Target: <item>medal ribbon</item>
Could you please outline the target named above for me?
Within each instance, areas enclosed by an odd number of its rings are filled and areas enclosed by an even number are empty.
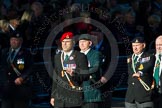
[[[136,66],[137,60],[138,62],[140,57],[141,58],[142,53],[140,56],[139,55],[136,61],[133,60],[133,59],[135,55],[134,53],[132,56],[132,64],[133,72],[136,73],[137,73],[135,69],[135,64]],[[147,91],[151,90],[151,89],[139,76],[138,79],[142,85],[145,89]]]
[[[68,81],[70,86],[73,88],[75,88],[74,84],[73,84],[68,75],[63,64],[63,51],[61,54],[61,61],[62,67],[63,69],[61,73],[63,78],[64,76],[65,75]]]

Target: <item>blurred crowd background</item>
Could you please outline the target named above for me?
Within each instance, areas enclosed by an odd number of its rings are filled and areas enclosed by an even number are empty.
[[[118,67],[115,73],[111,79],[114,82],[109,84],[109,90],[111,91],[118,90],[118,88],[126,88],[127,84],[126,85],[127,75],[126,56],[131,53],[126,52],[126,49],[129,50],[130,44],[130,40],[137,36],[141,36],[145,38],[148,50],[150,49],[154,49],[154,42],[157,36],[162,35],[162,0],[0,0],[0,50],[9,47],[9,43],[10,33],[18,31],[22,34],[24,39],[23,46],[30,50],[34,57],[35,66],[33,70],[35,73],[33,76],[33,90],[35,94],[35,97],[33,97],[33,103],[43,103],[49,101],[51,87],[51,81],[47,72],[44,66],[47,62],[43,60],[43,56],[44,44],[47,38],[55,26],[66,20],[78,17],[90,18],[89,23],[81,22],[75,23],[63,28],[60,33],[55,36],[54,40],[53,45],[48,47],[53,49],[51,54],[55,53],[56,49],[59,45],[58,40],[63,32],[70,31],[77,35],[85,33],[91,34],[95,36],[94,46],[97,50],[101,51],[105,57],[103,57],[104,67],[105,73],[110,63],[111,55],[111,50],[110,43],[105,35],[100,28],[98,28],[91,24],[91,18],[101,23],[107,27],[111,31],[117,42],[119,49],[119,60]],[[104,39],[105,43],[102,47],[99,48],[95,47],[98,43],[103,42]],[[115,96],[120,94],[124,96],[124,93],[119,93],[119,92],[113,95]],[[76,47],[77,50],[77,44]]]

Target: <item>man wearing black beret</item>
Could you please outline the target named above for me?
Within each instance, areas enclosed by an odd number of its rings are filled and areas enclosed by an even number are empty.
[[[132,44],[133,54],[129,56],[128,56],[127,60],[128,68],[128,87],[126,95],[126,99],[125,106],[127,108],[153,108],[153,103],[151,98],[152,94],[153,80],[153,74],[154,60],[155,60],[154,56],[149,54],[145,52],[145,47],[146,45],[144,40],[143,37],[137,37],[132,40]]]
[[[26,49],[22,48],[23,39],[22,38],[21,34],[18,32],[12,32],[14,33],[10,34],[10,48],[5,48],[7,49],[2,50],[1,54],[0,63],[0,73],[3,77],[4,79],[4,83],[3,88],[1,88],[3,93],[2,94],[2,103],[1,108],[28,108],[29,106],[29,101],[31,97],[31,91],[29,78],[31,74],[32,70],[31,72],[32,63],[33,63],[31,55]]]

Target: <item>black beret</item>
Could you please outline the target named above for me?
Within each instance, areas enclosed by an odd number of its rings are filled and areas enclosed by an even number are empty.
[[[22,38],[22,34],[19,32],[15,32],[17,31],[10,33],[10,38],[14,37],[15,38]]]
[[[145,41],[143,37],[136,37],[130,42],[133,43],[145,43]]]
[[[91,40],[91,36],[88,34],[81,34],[79,38],[79,40]]]

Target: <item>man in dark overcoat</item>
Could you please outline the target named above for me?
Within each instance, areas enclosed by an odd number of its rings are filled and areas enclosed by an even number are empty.
[[[1,54],[0,65],[0,73],[3,77],[3,87],[1,88],[2,90],[2,104],[1,108],[27,108],[29,107],[29,103],[31,96],[31,89],[30,76],[32,72],[32,66],[33,62],[32,57],[28,50],[22,47],[23,40],[21,35],[19,32],[15,32],[11,34],[10,35],[10,48],[9,48],[2,50]]]
[[[73,48],[75,44],[74,40],[74,36],[72,32],[65,32],[61,37],[60,41],[61,41],[62,48],[62,52],[58,54],[55,55],[54,64],[54,69],[53,80],[51,98],[51,102],[50,100],[51,105],[55,107],[56,108],[80,108],[82,104],[83,100],[82,84],[84,80],[87,80],[89,76],[88,73],[88,62],[86,56],[78,51],[74,50]]]
[[[153,74],[154,60],[155,60],[154,56],[149,54],[144,51],[146,45],[144,39],[141,37],[137,37],[132,40],[132,44],[133,54],[129,56],[128,56],[127,60],[128,68],[128,87],[127,89],[125,107],[128,108],[153,108],[153,103],[151,98],[152,96],[152,87],[151,87],[153,83]]]

